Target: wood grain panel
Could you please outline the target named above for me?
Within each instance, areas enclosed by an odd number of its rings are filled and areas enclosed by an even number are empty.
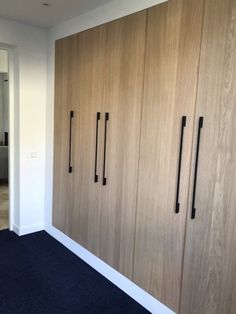
[[[132,15],[113,22],[107,25],[106,69],[104,73],[105,77],[104,102],[104,111],[110,113],[108,125],[107,152],[107,165],[106,169],[107,185],[102,187],[102,198],[100,228],[100,258],[115,268],[128,277],[132,277],[134,243],[135,217],[137,186],[138,165],[141,111],[143,80],[145,45],[146,21],[146,10]]]
[[[199,58],[203,11],[203,1],[187,0],[171,0],[148,10],[147,47],[145,67],[144,98],[143,107],[141,141],[139,177],[137,216],[134,267],[134,281],[143,288],[169,307],[178,313],[179,307],[185,228],[192,142],[197,83],[197,74]],[[177,180],[178,161],[180,142],[181,122],[182,116],[187,116],[187,124],[184,137],[181,178],[180,185],[180,213],[175,215],[175,207]]]
[[[98,256],[99,254],[99,224],[100,208],[102,160],[101,156],[103,127],[102,120],[99,124],[99,131],[98,136],[99,140],[98,147],[98,169],[99,179],[96,184],[94,181],[96,131],[96,114],[103,111],[103,105],[104,73],[106,61],[105,59],[106,39],[106,26],[100,26],[81,33],[77,35],[77,59],[76,78],[77,106],[75,110],[76,120],[75,118],[74,157],[73,194],[73,209],[69,222],[69,235],[75,240],[87,249]]]
[[[55,52],[55,97],[54,120],[54,174],[53,197],[53,225],[65,233],[67,229],[67,220],[70,215],[71,203],[71,178],[73,174],[68,174],[69,160],[69,130],[70,110],[73,110],[76,103],[76,79],[75,81],[77,41],[75,36],[69,37],[56,41]]]
[[[236,310],[236,264],[235,260],[236,252],[236,143],[235,135],[236,131],[236,4],[236,0],[214,1],[206,0],[203,37],[200,66],[199,85],[197,101],[196,128],[198,116],[204,116],[204,126],[202,130],[202,139],[200,145],[198,174],[196,192],[196,220],[188,219],[182,298],[182,314],[234,314]],[[191,197],[188,207],[191,211]],[[191,167],[194,169],[194,159]]]

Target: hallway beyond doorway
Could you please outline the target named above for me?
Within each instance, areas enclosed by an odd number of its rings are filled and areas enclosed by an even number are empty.
[[[7,229],[9,226],[9,198],[8,187],[8,183],[0,182],[0,230]]]

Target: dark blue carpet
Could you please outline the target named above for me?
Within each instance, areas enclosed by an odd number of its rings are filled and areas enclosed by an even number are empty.
[[[128,296],[55,240],[45,232],[39,232],[31,235],[20,237],[9,231],[0,231],[0,314],[42,314],[46,313],[55,314],[66,313],[71,314],[75,313],[92,314],[149,313]]]

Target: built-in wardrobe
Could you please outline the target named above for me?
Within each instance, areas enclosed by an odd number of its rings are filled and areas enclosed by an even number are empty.
[[[55,96],[53,225],[64,233],[127,277],[177,313],[186,314],[235,314],[236,303],[236,135],[236,0],[170,0],[151,8],[57,41],[55,49]]]

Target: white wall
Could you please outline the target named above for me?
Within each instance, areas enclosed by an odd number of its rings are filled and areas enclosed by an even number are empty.
[[[11,204],[14,208],[14,215],[12,218],[12,223],[16,231],[21,234],[42,229],[44,225],[44,203],[45,181],[45,150],[46,136],[45,132],[46,126],[46,92],[47,70],[47,32],[42,29],[0,18],[0,46],[11,48],[10,55],[14,58],[14,93],[11,94],[10,99],[11,129],[14,134],[10,134],[11,138],[11,147],[14,146],[11,156],[14,160],[11,161],[11,166],[14,167],[14,176],[11,174],[12,185],[15,190],[15,200],[11,199]],[[37,158],[31,158],[31,152],[37,152]],[[12,78],[13,72],[10,70],[10,81]],[[13,119],[15,128],[13,128]]]
[[[8,55],[7,50],[3,49],[0,49],[0,72],[3,73],[7,73],[8,71]]]
[[[47,123],[46,134],[47,138],[46,159],[46,172],[47,178],[45,188],[45,226],[47,231],[54,237],[79,256],[98,271],[119,287],[129,295],[148,309],[151,313],[160,314],[173,314],[173,312],[119,273],[94,256],[79,245],[64,235],[52,226],[52,192],[53,170],[53,122],[54,100],[54,48],[55,40],[84,30],[113,20],[149,7],[165,1],[166,0],[116,0],[102,6],[94,10],[65,22],[52,28],[49,32],[48,39],[48,79],[47,102],[47,113],[46,111]]]

